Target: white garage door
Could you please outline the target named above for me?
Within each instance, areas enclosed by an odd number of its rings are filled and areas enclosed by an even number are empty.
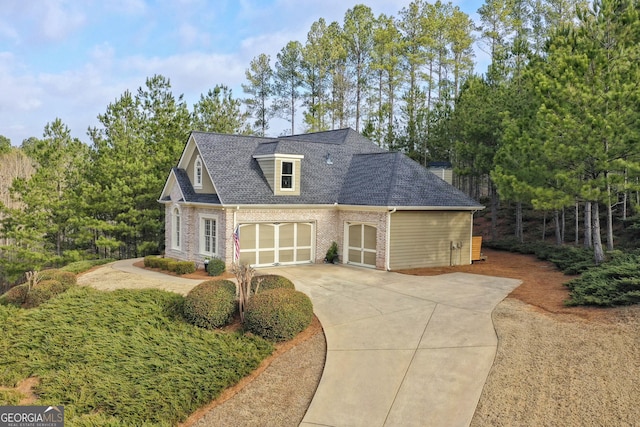
[[[348,256],[347,263],[352,264],[369,267],[376,267],[376,251],[377,239],[376,235],[377,231],[376,227],[372,225],[357,223],[349,223],[347,229]]]
[[[240,262],[249,264],[258,267],[262,266],[287,265],[309,263],[313,262],[313,223],[256,223],[254,224],[240,224],[240,239]]]

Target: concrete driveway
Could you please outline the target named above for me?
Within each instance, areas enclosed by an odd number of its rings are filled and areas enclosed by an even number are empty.
[[[311,297],[316,314],[322,323],[327,338],[327,359],[321,381],[301,426],[469,426],[496,353],[497,339],[491,318],[491,311],[509,292],[520,284],[518,280],[461,273],[422,277],[338,265],[311,265],[263,269],[259,272],[280,274],[293,280],[297,288]]]

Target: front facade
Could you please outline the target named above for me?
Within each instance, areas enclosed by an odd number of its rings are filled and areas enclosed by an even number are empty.
[[[228,265],[237,262],[250,264],[255,267],[321,263],[333,241],[338,242],[341,263],[387,270],[466,264],[471,263],[471,245],[473,213],[483,207],[402,154],[386,152],[351,129],[276,138],[267,138],[192,132],[177,167],[171,170],[159,202],[165,204],[166,256],[202,264],[206,258],[220,257]]]

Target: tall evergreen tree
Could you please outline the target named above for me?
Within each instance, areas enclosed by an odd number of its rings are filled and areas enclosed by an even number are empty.
[[[274,109],[277,114],[291,123],[291,134],[295,134],[295,121],[298,105],[301,95],[301,89],[303,82],[301,70],[302,62],[302,45],[296,41],[290,41],[277,55],[277,61],[275,65],[274,80],[274,92],[275,96]]]
[[[248,84],[242,84],[243,91],[251,97],[244,101],[247,108],[247,112],[255,118],[254,128],[260,136],[264,136],[269,126],[269,121],[273,114],[273,110],[269,104],[271,96],[273,92],[273,71],[270,65],[270,57],[265,54],[261,54],[251,61],[249,69],[246,70],[245,74]]]

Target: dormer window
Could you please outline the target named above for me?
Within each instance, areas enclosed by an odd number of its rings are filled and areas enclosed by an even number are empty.
[[[202,162],[199,156],[198,156],[194,164],[194,188],[198,189],[202,189],[203,173]]]
[[[293,181],[294,183],[293,176],[293,163],[284,161],[282,162],[281,185],[281,189],[293,190]]]

